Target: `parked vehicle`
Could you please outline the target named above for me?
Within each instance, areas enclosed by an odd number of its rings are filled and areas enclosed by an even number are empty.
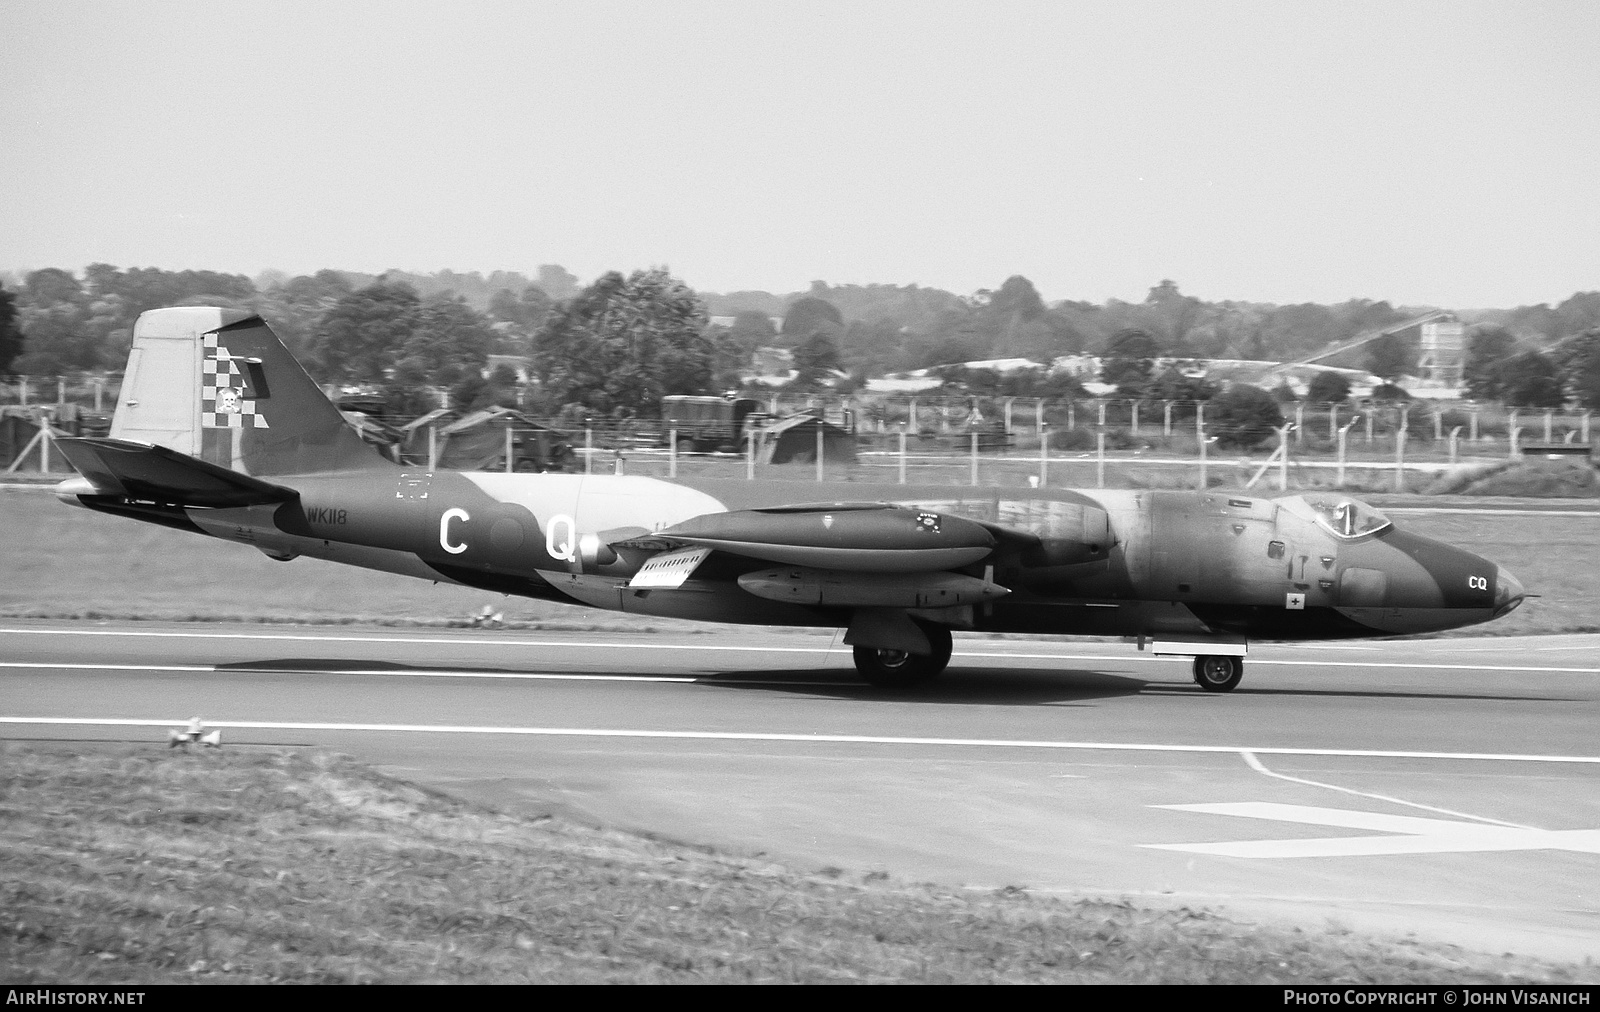
[[[677,431],[679,448],[687,450],[705,452],[739,452],[745,445],[750,426],[758,427],[767,420],[759,402],[753,399],[730,396],[708,396],[670,395],[662,398],[662,440],[664,445],[673,430]]]

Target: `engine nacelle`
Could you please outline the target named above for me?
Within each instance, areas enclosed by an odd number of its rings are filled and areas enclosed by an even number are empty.
[[[751,572],[739,577],[737,582],[745,591],[763,599],[795,604],[852,607],[942,608],[983,603],[1002,597],[1011,592],[1006,588],[978,578],[954,573],[897,574],[889,573],[858,573],[797,567]]]
[[[694,545],[758,560],[815,569],[884,574],[931,573],[977,563],[992,552],[997,540],[982,524],[950,515],[884,504],[834,504],[766,510],[748,510],[702,515],[659,532],[659,536],[677,543]]]

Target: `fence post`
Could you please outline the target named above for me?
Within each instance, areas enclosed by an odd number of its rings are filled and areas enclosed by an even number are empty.
[[[899,484],[904,485],[907,481],[907,440],[908,434],[904,425],[899,434],[898,477]]]
[[[1336,486],[1342,487],[1345,481],[1345,473],[1348,431],[1359,421],[1359,417],[1354,419],[1339,429],[1337,435],[1338,445],[1336,475]]]
[[[1196,430],[1197,438],[1204,438],[1204,401],[1196,401]]]
[[[1459,425],[1452,428],[1449,437],[1449,463],[1453,465],[1457,463],[1458,457],[1458,448],[1459,436],[1462,426]]]
[[[1105,431],[1101,429],[1096,432],[1097,448],[1097,488],[1104,488],[1105,466],[1104,452],[1105,448]]]
[[[97,413],[102,411],[102,402],[104,390],[104,379],[97,376],[94,380],[94,409]]]
[[[1289,456],[1288,433],[1295,428],[1294,423],[1286,423],[1279,431],[1280,440],[1279,473],[1278,487],[1280,491],[1285,491],[1287,487],[1287,468]]]
[[[1164,402],[1163,427],[1163,433],[1164,437],[1171,437],[1171,426],[1173,402],[1170,399]]]
[[[677,478],[677,429],[674,427],[669,430],[669,478]],[[755,438],[754,430],[749,430],[746,436],[747,444]]]
[[[1408,436],[1408,429],[1403,423],[1397,434],[1395,470],[1395,491],[1401,493],[1404,489],[1404,457],[1405,447]]]
[[[19,376],[19,388],[20,406],[25,407],[28,405],[28,381],[27,376]]]
[[[1035,398],[1035,431],[1042,436],[1045,427],[1044,414],[1044,398]]]
[[[1048,440],[1048,430],[1044,427],[1040,427],[1040,459],[1039,482],[1041,487],[1047,486],[1048,482],[1049,449]]]
[[[1544,441],[1547,445],[1553,441],[1553,409],[1547,409],[1544,418]]]
[[[1373,424],[1374,408],[1368,407],[1365,411],[1365,433],[1366,443],[1370,446],[1373,440]]]
[[[1303,402],[1297,402],[1295,414],[1295,435],[1297,444],[1303,444],[1304,440],[1304,408],[1305,406]]]
[[[1107,402],[1102,399],[1098,401],[1098,425],[1103,429],[1106,423],[1106,418]]]
[[[1016,397],[1007,397],[1004,403],[1004,431],[1008,435],[1013,434],[1013,407]]]
[[[437,426],[434,424],[430,424],[428,430],[428,468],[430,473],[437,470]]]
[[[1067,406],[1068,416],[1068,431],[1075,431],[1075,400],[1069,397]]]
[[[1478,441],[1478,425],[1479,415],[1477,409],[1470,414],[1470,424],[1469,441],[1475,443]]]
[[[585,434],[585,474],[592,474],[593,446],[593,432],[592,425],[586,425]]]
[[[1329,426],[1328,431],[1330,440],[1336,438],[1338,427],[1338,403],[1329,402]]]
[[[40,443],[41,475],[50,473],[50,452],[53,435],[51,424],[48,419],[41,418]]]
[[[1208,477],[1208,444],[1214,439],[1208,439],[1201,430],[1198,434],[1200,490],[1205,491],[1209,488]]]
[[[753,432],[751,438],[746,439],[746,476],[747,480],[755,480],[755,467],[757,434]],[[765,436],[762,432],[759,436],[764,446]]]
[[[504,447],[504,471],[508,474],[513,473],[514,469],[513,464],[513,457],[514,451],[513,447],[514,439],[512,426],[508,424],[505,430]]]
[[[1521,456],[1520,445],[1520,439],[1521,427],[1513,427],[1510,432],[1510,460],[1516,460]]]
[[[1137,437],[1139,433],[1139,409],[1141,402],[1139,399],[1133,399],[1131,403],[1131,432],[1134,437]]]
[[[1592,412],[1585,411],[1581,419],[1581,441],[1585,443],[1590,443],[1590,420]]]
[[[979,445],[979,434],[975,429],[970,435],[970,484],[974,486],[978,485],[979,481],[978,449]]]
[[[816,481],[820,483],[824,481],[824,423],[820,417],[817,421],[815,444],[815,471]]]

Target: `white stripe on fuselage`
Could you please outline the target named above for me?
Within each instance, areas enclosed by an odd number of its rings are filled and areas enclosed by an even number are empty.
[[[634,527],[652,533],[698,516],[727,511],[723,503],[707,494],[678,484],[640,476],[582,475],[524,475],[487,472],[464,472],[460,474],[497,501],[521,505],[532,512],[542,527],[554,516],[571,517],[578,536]]]
[[[579,604],[615,611],[621,608],[619,579],[625,574],[581,574],[577,557],[578,542],[586,535],[612,534],[611,541],[619,530],[652,533],[704,514],[726,512],[726,507],[717,498],[687,487],[642,476],[585,475],[526,475],[485,472],[464,472],[460,474],[496,501],[524,506],[551,539],[550,554],[568,557],[569,571],[541,572],[549,584]],[[564,540],[555,541],[557,531]]]

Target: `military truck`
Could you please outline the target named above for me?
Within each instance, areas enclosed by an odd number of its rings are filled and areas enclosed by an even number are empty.
[[[758,401],[729,395],[715,396],[670,395],[662,398],[661,440],[665,446],[673,430],[677,431],[679,449],[702,452],[739,452],[744,448],[749,427],[757,427],[767,419]]]

